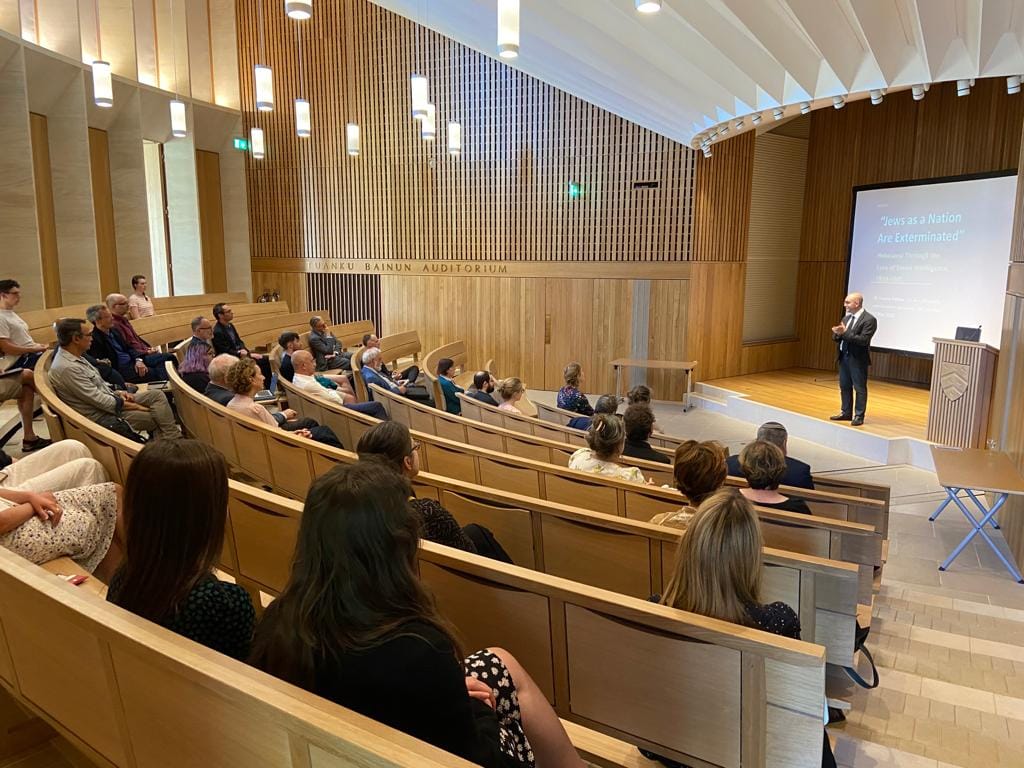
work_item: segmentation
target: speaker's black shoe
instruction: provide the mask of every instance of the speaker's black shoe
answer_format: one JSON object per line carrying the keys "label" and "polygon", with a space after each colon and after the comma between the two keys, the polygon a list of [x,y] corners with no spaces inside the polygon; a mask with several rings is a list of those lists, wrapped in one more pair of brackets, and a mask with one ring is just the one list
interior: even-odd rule
{"label": "speaker's black shoe", "polygon": [[852,415],[850,414],[839,413],[828,417],[833,421],[848,421],[852,420]]}
{"label": "speaker's black shoe", "polygon": [[864,417],[856,417],[851,420],[851,426],[862,426],[864,423]]}

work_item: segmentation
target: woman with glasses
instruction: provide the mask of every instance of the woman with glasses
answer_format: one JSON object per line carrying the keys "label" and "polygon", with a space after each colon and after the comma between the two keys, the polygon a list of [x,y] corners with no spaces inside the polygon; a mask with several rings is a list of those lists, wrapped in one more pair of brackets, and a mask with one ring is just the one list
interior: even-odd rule
{"label": "woman with glasses", "polygon": [[[426,540],[511,563],[511,559],[489,530],[474,523],[462,528],[449,511],[436,500],[428,498],[418,499],[414,495],[409,498],[410,505],[419,518],[422,537]],[[361,437],[356,448],[360,460],[380,463],[410,481],[420,472],[419,443],[413,439],[407,427],[399,422],[388,421],[379,423]]]}

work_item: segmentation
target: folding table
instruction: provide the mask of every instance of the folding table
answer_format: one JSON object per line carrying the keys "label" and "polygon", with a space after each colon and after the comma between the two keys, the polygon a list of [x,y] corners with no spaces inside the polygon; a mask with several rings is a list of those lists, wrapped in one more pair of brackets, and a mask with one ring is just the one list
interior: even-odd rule
{"label": "folding table", "polygon": [[[938,480],[948,496],[928,519],[934,521],[951,502],[957,506],[973,528],[939,567],[944,572],[975,536],[980,534],[1017,582],[1024,583],[1024,579],[1013,563],[1000,551],[984,529],[989,524],[994,530],[999,528],[995,517],[1010,495],[1024,495],[1024,479],[1006,453],[981,449],[949,448],[932,444],[931,451]],[[977,519],[960,496],[963,491],[982,516]],[[993,493],[997,497],[988,509],[979,494]]]}

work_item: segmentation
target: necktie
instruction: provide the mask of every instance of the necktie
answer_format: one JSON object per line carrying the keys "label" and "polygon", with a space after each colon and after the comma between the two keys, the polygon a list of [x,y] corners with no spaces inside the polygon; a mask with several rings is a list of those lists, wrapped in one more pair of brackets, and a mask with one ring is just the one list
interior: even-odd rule
{"label": "necktie", "polygon": [[[853,323],[854,319],[854,314],[847,314],[844,318],[844,325],[847,331],[849,330]],[[845,340],[840,342],[840,350],[845,353],[847,346]]]}

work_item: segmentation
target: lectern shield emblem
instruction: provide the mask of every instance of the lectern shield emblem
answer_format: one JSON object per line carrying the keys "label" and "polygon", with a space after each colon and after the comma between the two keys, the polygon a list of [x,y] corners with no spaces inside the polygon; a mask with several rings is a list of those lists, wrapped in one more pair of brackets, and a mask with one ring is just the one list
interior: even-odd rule
{"label": "lectern shield emblem", "polygon": [[943,361],[940,373],[940,386],[942,394],[951,402],[955,402],[966,392],[968,385],[969,365]]}

